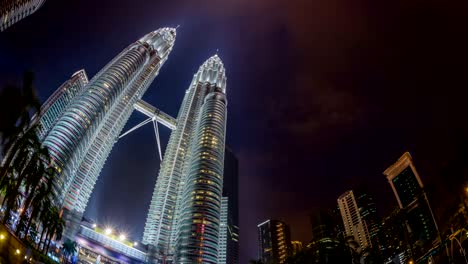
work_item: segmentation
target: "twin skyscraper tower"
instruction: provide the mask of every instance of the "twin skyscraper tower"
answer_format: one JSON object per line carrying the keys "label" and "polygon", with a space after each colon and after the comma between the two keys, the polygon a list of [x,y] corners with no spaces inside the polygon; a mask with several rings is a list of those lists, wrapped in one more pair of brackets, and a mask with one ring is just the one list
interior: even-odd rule
{"label": "twin skyscraper tower", "polygon": [[[201,65],[186,92],[164,155],[151,202],[144,231],[143,243],[149,245],[149,263],[218,263],[220,248],[221,213],[224,200],[222,196],[227,108],[225,68],[216,54]],[[84,71],[77,72],[54,93],[45,103],[38,121],[41,125],[40,136],[49,150],[58,174],[57,203],[64,208],[64,214],[68,224],[66,235],[73,236],[76,232],[97,179],[112,148],[133,111],[167,59],[173,47],[177,31],[172,28],[163,28],[148,34],[122,51],[89,81]]]}

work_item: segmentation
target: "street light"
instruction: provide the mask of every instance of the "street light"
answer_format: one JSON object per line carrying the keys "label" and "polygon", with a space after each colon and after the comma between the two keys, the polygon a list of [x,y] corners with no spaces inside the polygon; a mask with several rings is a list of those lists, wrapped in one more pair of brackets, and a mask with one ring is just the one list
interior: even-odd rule
{"label": "street light", "polygon": [[120,234],[119,236],[119,240],[122,241],[123,241],[127,238],[126,237],[124,234]]}
{"label": "street light", "polygon": [[98,226],[95,224],[93,224],[92,227],[95,228]]}
{"label": "street light", "polygon": [[5,239],[5,235],[4,234],[0,234],[0,240],[4,240]]}
{"label": "street light", "polygon": [[133,246],[138,246],[138,244],[139,243],[135,242],[134,241]]}
{"label": "street light", "polygon": [[113,230],[112,232],[112,229],[108,228],[105,229],[105,234],[108,235],[112,234]]}

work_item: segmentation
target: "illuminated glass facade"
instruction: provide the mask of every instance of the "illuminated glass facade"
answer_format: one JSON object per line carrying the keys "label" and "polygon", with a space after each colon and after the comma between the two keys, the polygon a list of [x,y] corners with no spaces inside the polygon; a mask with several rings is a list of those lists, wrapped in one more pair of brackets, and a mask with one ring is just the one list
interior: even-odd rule
{"label": "illuminated glass facade", "polygon": [[434,217],[426,194],[424,190],[423,184],[414,164],[410,153],[406,152],[399,159],[396,163],[391,166],[384,172],[394,192],[396,198],[401,209],[405,210],[409,228],[411,231],[414,239],[422,244],[429,245],[438,238],[438,228]]}
{"label": "illuminated glass facade", "polygon": [[[152,262],[162,262],[167,259],[174,260],[174,253],[178,253],[176,263],[195,263],[194,258],[201,259],[203,263],[216,263],[217,257],[223,169],[225,125],[226,119],[226,105],[225,92],[226,80],[224,67],[219,57],[215,55],[206,61],[195,75],[190,86],[187,90],[178,115],[176,128],[172,133],[163,159],[150,206],[143,237],[143,243],[150,245],[149,254]],[[210,248],[205,252],[210,252],[209,260],[190,249],[199,238],[206,240]],[[203,217],[209,231],[206,237],[198,232],[191,233],[192,225],[200,224]],[[194,214],[185,214],[192,211]]]}
{"label": "illuminated glass facade", "polygon": [[134,106],[143,95],[158,73],[160,68],[167,59],[173,45],[175,33],[171,33],[165,30],[151,33],[156,40],[164,39],[159,45],[151,56],[148,62],[137,78],[126,88],[117,101],[114,108],[110,111],[100,127],[90,142],[90,146],[77,170],[72,184],[72,188],[65,199],[64,206],[67,208],[72,208],[80,213],[84,212],[95,183],[114,144],[133,111]]}
{"label": "illuminated glass facade", "polygon": [[204,87],[205,93],[198,120],[196,120],[196,127],[194,131],[194,137],[191,148],[192,155],[190,160],[188,173],[181,186],[182,193],[180,205],[178,209],[178,219],[176,232],[175,257],[175,263],[217,263],[222,190],[223,186],[223,178],[226,122],[227,108],[226,93],[226,79],[224,67],[218,56],[214,56],[204,63],[199,71],[197,79],[197,86]]}
{"label": "illuminated glass facade", "polygon": [[288,225],[283,222],[276,220],[268,220],[258,225],[259,243],[259,259],[264,263],[285,263],[287,258],[291,251],[291,247],[290,230]]}
{"label": "illuminated glass facade", "polygon": [[161,166],[159,174],[154,191],[144,230],[143,239],[144,244],[152,245],[161,258],[171,254],[170,244],[174,235],[172,235],[173,225],[176,219],[176,206],[179,195],[182,176],[186,174],[187,169],[190,156],[190,144],[193,138],[193,133],[203,100],[203,95],[205,92],[205,87],[196,85],[196,75],[190,87],[186,92],[177,119],[177,127],[171,134]]}
{"label": "illuminated glass facade", "polygon": [[[95,182],[112,147],[134,108],[134,104],[143,94],[158,73],[161,66],[166,60],[168,55],[172,49],[175,39],[175,29],[169,28],[164,28],[148,34],[128,47],[101,70],[71,101],[45,138],[43,144],[49,148],[54,165],[58,171],[57,202],[65,208],[68,213],[78,215],[74,218],[79,218],[84,211]],[[78,224],[80,219],[74,219]]]}
{"label": "illuminated glass facade", "polygon": [[2,0],[0,3],[0,32],[11,26],[15,23],[24,18],[32,14],[44,4],[45,0]]}
{"label": "illuminated glass facade", "polygon": [[33,118],[34,123],[38,122],[39,124],[38,136],[42,140],[46,137],[59,118],[60,118],[71,102],[75,97],[83,91],[85,86],[88,82],[88,78],[84,70],[80,70],[72,75],[72,77],[60,86],[46,101],[41,107],[40,112],[40,116],[35,115]]}

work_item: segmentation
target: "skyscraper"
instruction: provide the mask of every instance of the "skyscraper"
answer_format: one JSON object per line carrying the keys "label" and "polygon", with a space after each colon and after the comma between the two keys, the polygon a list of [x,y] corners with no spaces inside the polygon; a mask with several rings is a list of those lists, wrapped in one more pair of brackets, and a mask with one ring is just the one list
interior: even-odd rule
{"label": "skyscraper", "polygon": [[239,238],[238,215],[238,161],[231,149],[226,146],[224,161],[223,193],[223,195],[221,206],[221,223],[219,247],[219,257],[218,264],[228,263],[229,264],[239,264]]}
{"label": "skyscraper", "polygon": [[218,244],[220,224],[223,180],[224,153],[226,118],[226,79],[224,67],[219,57],[215,55],[207,60],[199,69],[195,75],[182,103],[177,119],[177,127],[171,134],[158,177],[145,226],[143,238],[143,243],[150,245],[150,257],[152,262],[161,262],[172,259],[177,263],[217,263],[218,253]]}
{"label": "skyscraper", "polygon": [[406,152],[399,158],[397,162],[384,171],[384,174],[387,178],[393,190],[400,208],[405,210],[409,228],[413,235],[414,239],[427,245],[437,239],[438,235],[437,225],[431,210],[427,196],[424,190],[422,181],[416,169],[411,156],[409,152]]}
{"label": "skyscraper", "polygon": [[226,79],[224,66],[218,56],[213,56],[203,64],[196,85],[204,90],[203,101],[195,128],[193,142],[191,142],[191,156],[187,173],[180,187],[180,201],[178,212],[179,213],[176,232],[176,240],[175,263],[217,263],[218,253],[218,244],[223,178],[225,141],[227,109],[226,90]]}
{"label": "skyscraper", "polygon": [[34,115],[32,122],[34,123],[38,122],[39,126],[38,135],[41,140],[44,140],[52,128],[74,98],[83,91],[85,86],[88,82],[88,78],[84,70],[80,70],[72,75],[72,77],[61,85],[44,103],[41,107],[40,111],[40,115]]}
{"label": "skyscraper", "polygon": [[367,224],[364,220],[362,215],[359,209],[354,192],[350,190],[341,195],[338,199],[338,203],[343,221],[346,236],[353,236],[359,245],[361,250],[372,245],[371,243],[370,236]]}
{"label": "skyscraper", "polygon": [[378,241],[377,236],[379,231],[380,225],[379,227],[380,222],[378,218],[376,204],[371,195],[363,188],[357,188],[354,192],[359,211],[361,218],[365,221],[369,234],[370,239],[373,246],[375,242],[376,246]]}
{"label": "skyscraper", "polygon": [[141,97],[153,80],[172,49],[175,39],[175,29],[169,28],[163,28],[148,34],[125,49],[99,72],[93,78],[84,88],[82,92],[76,94],[45,137],[43,144],[49,148],[53,163],[58,173],[57,198],[57,203],[65,208],[67,221],[74,223],[79,222],[87,204],[91,191],[116,139],[123,128],[133,110],[134,105]]}
{"label": "skyscraper", "polygon": [[[329,211],[322,209],[317,209],[312,212],[310,219],[312,231],[312,241],[319,241],[323,239],[327,239],[336,238],[337,234],[336,226],[337,224],[332,215]],[[340,216],[339,221],[342,221]]]}
{"label": "skyscraper", "polygon": [[276,220],[268,220],[258,225],[259,243],[259,259],[264,263],[285,263],[286,260],[290,253],[291,247],[290,230],[288,225],[283,222]]}
{"label": "skyscraper", "polygon": [[0,32],[11,26],[15,23],[24,18],[32,14],[44,4],[45,0],[2,0],[0,3]]}
{"label": "skyscraper", "polygon": [[300,241],[291,241],[291,254],[289,255],[293,256],[300,252],[302,250],[303,246],[302,242]]}
{"label": "skyscraper", "polygon": [[225,264],[227,261],[227,252],[228,230],[228,207],[229,201],[228,197],[223,196],[221,199],[221,205],[219,230],[218,241],[218,254],[217,263],[220,264]]}

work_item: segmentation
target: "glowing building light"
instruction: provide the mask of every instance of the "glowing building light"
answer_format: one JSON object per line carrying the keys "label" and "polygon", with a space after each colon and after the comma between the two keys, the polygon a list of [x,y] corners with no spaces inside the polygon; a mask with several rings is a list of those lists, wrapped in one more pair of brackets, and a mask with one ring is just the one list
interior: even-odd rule
{"label": "glowing building light", "polygon": [[105,234],[107,235],[111,235],[113,231],[111,230],[113,229],[107,228],[105,230]]}

